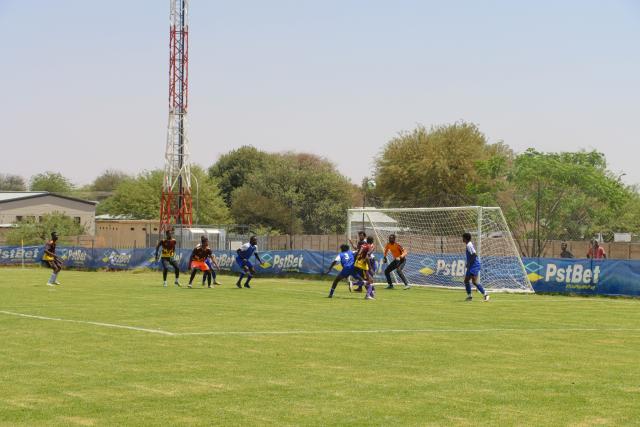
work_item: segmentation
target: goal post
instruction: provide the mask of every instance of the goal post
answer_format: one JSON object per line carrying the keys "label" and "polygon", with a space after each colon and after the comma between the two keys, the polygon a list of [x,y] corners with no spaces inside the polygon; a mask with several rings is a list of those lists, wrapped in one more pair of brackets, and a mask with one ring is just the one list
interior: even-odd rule
{"label": "goal post", "polygon": [[[462,240],[462,234],[466,232],[470,233],[481,262],[480,282],[488,290],[494,292],[534,292],[515,242],[500,207],[467,206],[463,207],[419,208],[361,208],[348,210],[347,236],[354,241],[359,231],[363,231],[375,239],[378,268],[376,272],[376,283],[386,283],[384,272],[386,265],[382,264],[382,253],[390,234],[396,234],[398,242],[408,251],[407,261],[404,268],[404,273],[411,285],[432,286],[450,288],[464,288],[463,280],[466,270],[465,246]],[[392,282],[400,283],[398,276],[392,272]]]}

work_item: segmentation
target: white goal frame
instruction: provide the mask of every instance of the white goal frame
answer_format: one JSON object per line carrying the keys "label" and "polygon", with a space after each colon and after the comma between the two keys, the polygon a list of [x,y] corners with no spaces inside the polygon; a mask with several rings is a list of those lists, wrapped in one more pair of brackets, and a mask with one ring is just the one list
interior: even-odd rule
{"label": "white goal frame", "polygon": [[[424,286],[454,289],[464,288],[463,282],[460,276],[460,268],[465,251],[461,236],[463,230],[472,234],[475,247],[483,266],[481,274],[485,281],[479,282],[490,292],[504,292],[533,293],[534,291],[521,258],[515,241],[500,207],[462,206],[458,207],[420,208],[356,208],[348,210],[346,238],[357,241],[357,232],[363,230],[375,239],[376,249],[376,257],[381,265],[383,249],[389,234],[396,234],[401,245],[408,238],[419,235],[421,240],[440,239],[440,252],[416,251],[416,247],[409,248],[407,267],[405,271],[411,286]],[[450,232],[444,229],[440,235],[432,234],[433,230],[426,231],[419,228],[419,224],[414,228],[407,227],[403,222],[403,215],[413,219],[439,217],[430,225],[438,227],[438,222],[446,223],[447,216],[465,218],[451,227]],[[450,276],[441,275],[441,268],[425,267],[419,271],[431,271],[432,276],[423,277],[416,273],[416,261],[410,262],[415,257],[422,258],[421,264],[428,260],[437,260],[438,266],[445,262],[437,257],[451,260]],[[386,281],[379,266],[376,276],[376,284],[385,284]],[[401,283],[395,271],[392,276],[394,285]],[[390,226],[389,220],[395,221],[397,225]],[[422,280],[418,281],[411,280],[410,276]]]}

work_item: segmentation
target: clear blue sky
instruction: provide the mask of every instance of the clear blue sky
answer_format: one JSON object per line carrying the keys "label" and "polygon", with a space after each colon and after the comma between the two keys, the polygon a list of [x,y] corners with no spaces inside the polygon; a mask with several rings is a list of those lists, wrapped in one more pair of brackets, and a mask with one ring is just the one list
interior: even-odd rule
{"label": "clear blue sky", "polygon": [[[231,149],[247,143],[269,151],[292,150],[315,152],[334,161],[342,172],[357,182],[371,171],[373,156],[398,132],[422,123],[427,126],[464,119],[478,124],[491,141],[503,140],[518,152],[532,146],[542,150],[601,149],[615,172],[627,172],[626,183],[640,183],[640,136],[640,0],[583,1],[513,1],[325,0],[217,1],[191,0],[190,125],[193,161],[206,166]],[[58,170],[78,184],[88,183],[106,167],[132,172],[162,166],[167,116],[168,0],[56,0],[0,0],[0,32],[3,41],[0,77],[3,82],[1,172],[28,176],[44,170]]]}

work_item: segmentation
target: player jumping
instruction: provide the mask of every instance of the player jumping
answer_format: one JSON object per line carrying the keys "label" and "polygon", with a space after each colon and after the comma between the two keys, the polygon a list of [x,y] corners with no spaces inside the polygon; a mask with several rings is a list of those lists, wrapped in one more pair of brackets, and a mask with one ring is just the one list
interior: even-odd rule
{"label": "player jumping", "polygon": [[236,261],[242,270],[237,281],[236,285],[238,288],[242,288],[242,280],[245,275],[248,275],[244,285],[245,288],[250,288],[249,282],[250,282],[255,272],[254,266],[250,261],[251,256],[255,256],[256,260],[262,265],[262,262],[257,251],[257,236],[252,236],[248,243],[243,244],[237,251]]}
{"label": "player jumping", "polygon": [[159,248],[162,247],[162,251],[160,260],[163,272],[163,286],[167,288],[167,279],[169,264],[173,268],[175,276],[174,284],[179,287],[181,286],[179,282],[179,276],[180,272],[179,267],[175,259],[175,253],[176,241],[173,237],[171,230],[166,230],[166,238],[158,242],[155,252],[155,261],[158,262],[158,256]]}
{"label": "player jumping", "polygon": [[479,283],[479,275],[481,268],[481,263],[473,244],[471,241],[471,234],[467,232],[463,234],[462,238],[464,243],[466,244],[466,272],[464,282],[467,295],[466,301],[472,301],[471,281],[483,296],[485,301],[489,301],[489,296],[484,289]]}
{"label": "player jumping", "polygon": [[409,289],[410,287],[403,271],[408,253],[396,240],[396,234],[391,234],[388,238],[388,242],[384,249],[383,263],[387,264],[387,255],[390,251],[394,259],[386,268],[384,272],[388,285],[386,289],[395,289],[391,279],[391,274],[395,269],[397,274],[401,279],[405,285],[404,289]]}
{"label": "player jumping", "polygon": [[[356,260],[354,265],[356,274],[364,279],[364,284],[366,288],[366,299],[375,299],[375,289],[373,285],[373,273],[370,269],[370,256],[374,247],[373,243],[374,241],[372,237],[368,237],[365,243],[361,245],[356,256]],[[362,285],[358,286],[361,290]]]}
{"label": "player jumping", "polygon": [[[333,282],[328,298],[332,298],[336,288],[339,282],[344,279],[348,279],[351,275],[357,279],[361,280],[361,279],[356,272],[354,266],[355,260],[355,256],[346,243],[340,246],[340,252],[330,266],[326,274],[329,274],[334,266],[340,262],[342,269],[336,277]],[[351,284],[349,281],[349,289],[351,292]]]}
{"label": "player jumping", "polygon": [[57,281],[57,277],[62,268],[62,259],[56,255],[56,243],[58,239],[57,233],[55,231],[51,233],[51,239],[45,244],[43,258],[42,256],[42,261],[45,265],[53,270],[53,272],[47,282],[47,286],[52,286],[61,285],[61,283]]}

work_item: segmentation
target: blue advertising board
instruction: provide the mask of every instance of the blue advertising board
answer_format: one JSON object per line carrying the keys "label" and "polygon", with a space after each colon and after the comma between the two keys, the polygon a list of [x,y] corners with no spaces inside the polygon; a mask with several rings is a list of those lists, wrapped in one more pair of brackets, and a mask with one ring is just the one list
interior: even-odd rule
{"label": "blue advertising board", "polygon": [[[640,261],[621,260],[523,258],[526,272],[536,292],[553,293],[574,293],[579,294],[640,296]],[[68,247],[59,247],[57,252],[63,260],[65,267],[87,269],[130,270],[143,268],[158,269],[160,264],[155,261],[155,248],[128,249]],[[264,264],[255,266],[258,273],[277,274],[297,273],[308,274],[324,274],[335,257],[335,252],[293,250],[289,251],[265,251],[260,254]],[[430,282],[448,286],[461,286],[465,270],[464,256],[448,255],[410,254],[404,271],[410,282],[424,282],[424,276],[430,276]],[[13,247],[0,247],[0,265],[32,265],[41,262],[43,251],[41,246]],[[482,261],[484,270],[490,269],[502,275],[502,280],[516,280],[523,274],[516,258],[498,257],[484,257]],[[239,272],[240,268],[235,261],[236,253],[231,251],[214,251],[222,271]],[[182,271],[188,270],[189,249],[177,250],[176,257]],[[379,265],[375,275],[382,281],[382,266]],[[336,266],[330,274],[337,274],[340,267]]]}

